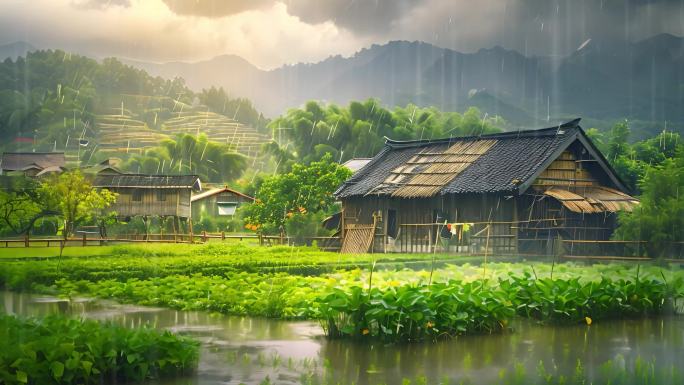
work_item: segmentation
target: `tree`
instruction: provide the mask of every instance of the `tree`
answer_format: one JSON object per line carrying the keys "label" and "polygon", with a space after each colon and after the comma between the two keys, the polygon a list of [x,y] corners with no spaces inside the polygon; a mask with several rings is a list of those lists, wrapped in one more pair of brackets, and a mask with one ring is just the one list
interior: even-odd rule
{"label": "tree", "polygon": [[[431,139],[453,136],[475,135],[499,132],[506,124],[501,118],[484,116],[477,108],[470,108],[462,114],[454,112],[443,112],[433,107],[425,108],[410,104],[405,107],[397,107],[392,110],[385,109],[378,100],[370,99],[364,101],[353,101],[346,108],[333,104],[324,105],[313,101],[307,102],[303,108],[291,109],[284,115],[271,122],[269,126],[273,131],[273,136],[280,148],[291,152],[292,157],[306,164],[321,159],[324,154],[330,153],[334,159],[341,162],[356,157],[373,157],[382,147],[386,137],[398,140]],[[269,149],[272,154],[277,154],[280,168],[295,163],[273,149]]]}
{"label": "tree", "polygon": [[34,180],[22,177],[12,177],[5,180],[4,190],[0,190],[0,233],[7,234],[18,235],[28,233],[33,227],[35,222],[41,218],[58,214],[56,211],[49,207],[45,199],[40,196],[36,188],[37,184]]}
{"label": "tree", "polygon": [[665,160],[662,165],[648,168],[644,178],[639,182],[642,192],[640,204],[630,213],[622,213],[619,217],[619,227],[616,232],[616,237],[620,239],[639,240],[647,241],[646,251],[650,257],[666,257],[669,251],[668,246],[675,242],[684,242],[684,154],[680,153],[677,158]]}
{"label": "tree", "polygon": [[334,204],[335,200],[333,193],[341,183],[351,176],[351,171],[334,162],[330,154],[326,154],[320,161],[313,162],[307,166],[295,164],[290,172],[266,178],[261,184],[256,194],[254,203],[243,208],[245,221],[249,228],[265,233],[273,233],[283,228],[288,220],[293,218],[311,213],[328,212]]}
{"label": "tree", "polygon": [[84,222],[91,221],[95,217],[103,215],[103,210],[113,204],[116,200],[118,194],[111,192],[106,189],[97,190],[93,188],[90,182],[77,170],[63,173],[42,183],[39,189],[39,194],[44,198],[47,203],[48,207],[55,207],[64,221],[64,226],[63,235],[65,239],[72,235],[77,225]]}
{"label": "tree", "polygon": [[0,232],[4,233],[21,234],[26,233],[43,211],[42,208],[31,195],[26,192],[12,192],[0,191]]}

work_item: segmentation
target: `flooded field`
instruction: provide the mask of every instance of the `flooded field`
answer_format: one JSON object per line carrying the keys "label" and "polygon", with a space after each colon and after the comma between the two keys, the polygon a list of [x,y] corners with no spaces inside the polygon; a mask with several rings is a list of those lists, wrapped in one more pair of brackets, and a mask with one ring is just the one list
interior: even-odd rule
{"label": "flooded field", "polygon": [[679,316],[633,320],[617,320],[586,325],[553,327],[524,322],[514,323],[511,331],[503,334],[460,337],[435,343],[400,345],[367,344],[325,339],[316,322],[292,322],[244,317],[233,317],[203,312],[173,310],[121,304],[109,301],[82,299],[64,300],[47,296],[2,292],[0,299],[5,313],[36,316],[57,313],[109,321],[129,327],[147,325],[195,337],[202,342],[199,368],[195,376],[166,381],[162,384],[258,384],[267,379],[274,383],[331,382],[365,384],[400,383],[404,379],[424,378],[429,383],[440,382],[482,384],[498,383],[508,373],[538,373],[541,361],[546,371],[573,375],[580,361],[582,371],[589,380],[598,376],[607,362],[627,368],[639,361],[651,363],[657,368],[679,367],[684,361],[684,318]]}

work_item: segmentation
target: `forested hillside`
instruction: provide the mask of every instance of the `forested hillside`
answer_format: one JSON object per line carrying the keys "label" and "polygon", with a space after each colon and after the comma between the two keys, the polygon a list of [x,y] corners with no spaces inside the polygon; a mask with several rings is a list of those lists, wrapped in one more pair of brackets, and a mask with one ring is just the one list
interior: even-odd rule
{"label": "forested hillside", "polygon": [[[111,157],[122,159],[122,166],[131,166],[130,171],[143,171],[131,157],[145,157],[147,152],[159,147],[172,148],[176,142],[189,141],[183,136],[204,134],[204,142],[213,144],[203,157],[216,156],[215,161],[204,174],[213,180],[220,181],[234,177],[234,169],[244,164],[243,158],[257,157],[264,142],[270,140],[266,127],[267,121],[246,99],[232,98],[222,89],[213,88],[195,92],[186,87],[182,79],[165,79],[151,76],[144,71],[123,64],[116,59],[106,59],[102,62],[57,50],[32,52],[15,60],[7,59],[0,65],[0,136],[7,139],[2,142],[2,150],[66,151],[69,164],[89,164]],[[177,172],[201,172],[191,166],[192,150],[169,152],[167,162],[175,162]],[[167,165],[166,171],[175,170]],[[160,163],[165,159],[157,157]]]}

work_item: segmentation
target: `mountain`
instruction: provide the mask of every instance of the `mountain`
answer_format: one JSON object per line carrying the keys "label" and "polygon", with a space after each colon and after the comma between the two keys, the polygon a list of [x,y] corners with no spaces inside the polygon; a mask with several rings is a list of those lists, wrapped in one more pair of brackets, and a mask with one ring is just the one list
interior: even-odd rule
{"label": "mountain", "polygon": [[569,56],[561,58],[527,57],[517,52],[497,47],[467,54],[421,42],[394,41],[365,48],[350,57],[334,56],[317,63],[289,65],[267,71],[259,69],[239,57],[227,55],[196,63],[175,62],[159,64],[128,62],[153,74],[167,77],[182,76],[190,88],[205,88],[212,85],[222,86],[233,95],[250,98],[267,116],[276,116],[311,99],[341,103],[373,97],[390,106],[414,103],[423,106],[431,105],[446,110],[461,110],[474,105],[490,115],[500,115],[517,125],[540,124],[548,119],[569,116],[583,116],[598,120],[628,119],[650,122],[684,123],[684,109],[680,108],[684,99],[684,39],[663,33],[639,42],[589,41]]}
{"label": "mountain", "polygon": [[20,41],[11,43],[8,44],[0,45],[0,62],[8,58],[13,60],[21,56],[26,56],[27,52],[35,51],[37,48],[28,43]]}

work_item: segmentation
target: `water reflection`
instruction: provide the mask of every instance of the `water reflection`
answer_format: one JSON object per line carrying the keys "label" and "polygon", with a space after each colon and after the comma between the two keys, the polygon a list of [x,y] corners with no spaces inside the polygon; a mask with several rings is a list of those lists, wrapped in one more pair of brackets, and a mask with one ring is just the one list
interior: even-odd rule
{"label": "water reflection", "polygon": [[600,365],[609,360],[615,360],[618,364],[629,365],[638,357],[656,362],[660,366],[681,366],[684,362],[684,317],[671,317],[594,323],[590,326],[546,327],[524,322],[514,323],[514,331],[505,334],[460,337],[436,343],[401,345],[365,344],[343,341],[329,341],[323,338],[317,324],[310,322],[289,322],[243,317],[230,317],[203,312],[183,311],[118,304],[110,301],[73,300],[65,301],[50,297],[4,292],[0,297],[6,312],[24,315],[42,315],[60,313],[110,321],[130,327],[148,325],[196,337],[203,343],[198,374],[192,378],[171,381],[164,384],[257,384],[267,377],[276,383],[299,383],[302,378],[313,373],[344,383],[368,384],[385,383],[401,383],[402,379],[424,376],[433,384],[447,377],[452,384],[464,380],[477,384],[497,383],[501,370],[511,371],[514,366],[524,367],[528,374],[536,373],[541,360],[549,371],[555,365],[561,372],[572,373],[579,359],[584,367],[585,374],[591,379],[598,375]]}

